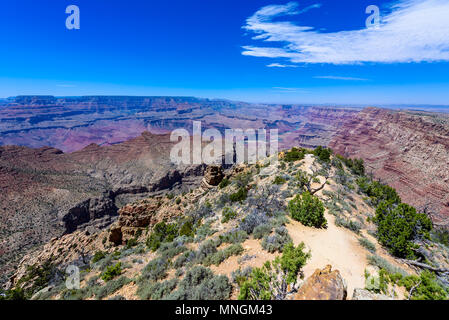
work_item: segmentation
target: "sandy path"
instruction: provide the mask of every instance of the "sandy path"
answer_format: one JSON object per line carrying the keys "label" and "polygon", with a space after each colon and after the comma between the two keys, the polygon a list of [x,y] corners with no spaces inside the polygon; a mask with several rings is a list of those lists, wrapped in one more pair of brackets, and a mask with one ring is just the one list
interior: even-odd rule
{"label": "sandy path", "polygon": [[333,270],[337,269],[345,280],[348,287],[348,299],[351,299],[355,288],[364,288],[365,284],[364,272],[367,265],[366,260],[366,251],[359,245],[356,237],[345,229],[336,227],[333,221],[334,217],[326,213],[325,215],[329,225],[327,229],[318,229],[306,227],[297,221],[292,221],[287,227],[295,245],[304,242],[306,246],[306,250],[311,250],[311,257],[304,269],[304,273],[306,278],[311,275],[318,268],[322,269],[328,264],[332,265]]}
{"label": "sandy path", "polygon": [[[317,268],[322,269],[328,264],[332,265],[333,270],[339,270],[348,287],[348,299],[351,299],[355,288],[364,288],[365,284],[364,272],[367,265],[366,259],[367,251],[359,245],[357,236],[352,232],[346,229],[338,227],[334,224],[335,217],[329,214],[326,209],[325,217],[328,222],[328,229],[318,229],[304,226],[299,222],[291,220],[287,227],[295,245],[304,242],[307,250],[311,250],[311,257],[306,265],[303,269],[305,278],[309,277]],[[303,161],[301,168],[311,175],[314,161],[313,157],[308,154]],[[324,188],[329,190],[329,185]],[[320,177],[321,182],[325,181]],[[322,194],[321,190],[318,195]]]}

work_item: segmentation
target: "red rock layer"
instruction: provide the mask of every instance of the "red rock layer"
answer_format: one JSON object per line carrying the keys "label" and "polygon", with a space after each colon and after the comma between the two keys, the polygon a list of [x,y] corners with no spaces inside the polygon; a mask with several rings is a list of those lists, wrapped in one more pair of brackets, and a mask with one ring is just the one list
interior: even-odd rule
{"label": "red rock layer", "polygon": [[361,158],[365,160],[367,172],[372,172],[375,177],[397,189],[403,201],[420,208],[427,206],[432,214],[432,218],[438,223],[447,223],[449,216],[449,131],[448,120],[446,115],[411,112],[402,112],[373,108],[366,108],[353,119],[348,120],[344,126],[337,132],[329,146],[336,152],[346,156]]}

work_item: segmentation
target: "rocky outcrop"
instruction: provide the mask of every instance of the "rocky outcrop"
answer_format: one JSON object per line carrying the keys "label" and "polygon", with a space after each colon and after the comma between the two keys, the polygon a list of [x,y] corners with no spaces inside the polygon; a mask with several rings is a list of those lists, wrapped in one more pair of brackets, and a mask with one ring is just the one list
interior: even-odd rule
{"label": "rocky outcrop", "polygon": [[224,174],[221,166],[213,165],[209,165],[206,169],[202,183],[207,187],[212,186],[218,186],[219,184],[223,179],[224,178]]}
{"label": "rocky outcrop", "polygon": [[128,205],[120,209],[119,214],[119,221],[118,221],[121,226],[128,227],[143,228],[156,223],[154,220],[157,211],[161,205],[161,200],[155,199],[149,199],[137,204],[133,205]]}
{"label": "rocky outcrop", "polygon": [[332,271],[332,266],[328,265],[322,270],[318,269],[308,278],[305,281],[296,294],[293,300],[346,300],[347,296],[347,290],[345,282],[341,276],[339,271],[337,270]]}
{"label": "rocky outcrop", "polygon": [[123,235],[122,226],[121,226],[117,223],[114,224],[110,226],[108,240],[112,243],[117,246],[122,244],[123,242]]}
{"label": "rocky outcrop", "polygon": [[365,159],[366,173],[372,173],[374,177],[395,188],[399,193],[403,201],[411,204],[420,209],[425,209],[431,215],[434,222],[445,224],[449,218],[449,115],[422,112],[396,111],[374,108],[366,108],[355,117],[344,124],[329,145],[335,152],[346,156]]}
{"label": "rocky outcrop", "polygon": [[388,296],[381,294],[377,294],[367,290],[363,289],[356,288],[354,291],[353,295],[352,300],[394,300],[394,299]]}
{"label": "rocky outcrop", "polygon": [[65,229],[65,233],[71,233],[75,231],[79,226],[86,225],[94,220],[99,219],[105,217],[110,217],[117,216],[117,208],[112,198],[106,197],[90,199],[82,202],[69,210],[67,214],[63,216],[62,221]]}
{"label": "rocky outcrop", "polygon": [[109,229],[109,234],[108,238],[110,242],[117,246],[125,243],[134,236],[139,229],[150,227],[150,228],[159,222],[168,220],[182,213],[182,209],[172,203],[168,198],[156,197],[154,198],[150,198],[131,204],[125,206],[119,210],[119,218]]}

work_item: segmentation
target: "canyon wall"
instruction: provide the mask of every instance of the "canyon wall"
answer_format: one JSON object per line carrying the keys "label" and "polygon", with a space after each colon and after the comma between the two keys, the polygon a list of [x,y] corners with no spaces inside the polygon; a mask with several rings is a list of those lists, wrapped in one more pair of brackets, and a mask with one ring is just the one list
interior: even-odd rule
{"label": "canyon wall", "polygon": [[192,131],[193,121],[201,121],[203,130],[213,127],[223,133],[229,128],[258,129],[278,129],[282,147],[297,145],[313,147],[319,145],[327,145],[330,139],[342,122],[356,115],[358,110],[330,107],[316,107],[297,105],[282,105],[252,104],[222,100],[201,99],[184,97],[81,97],[65,98],[25,96],[13,98],[6,102],[0,103],[0,145],[16,145],[37,148],[48,146],[67,152],[78,151],[93,143],[103,146],[116,144],[138,137],[142,132],[147,131],[155,134],[168,133],[176,129],[182,128]]}
{"label": "canyon wall", "polygon": [[443,114],[409,111],[396,111],[374,108],[366,108],[354,118],[347,121],[338,131],[329,145],[336,152],[346,156],[365,159],[367,173],[372,173],[375,177],[397,189],[403,201],[426,210],[437,224],[447,224],[449,217],[449,120],[447,114]]}
{"label": "canyon wall", "polygon": [[[169,135],[155,135],[144,131],[139,137],[122,143],[110,146],[100,146],[92,144],[79,151],[67,154],[55,148],[43,147],[38,149],[16,146],[0,146],[0,276],[6,276],[17,262],[29,249],[47,242],[54,238],[88,226],[101,229],[109,225],[116,219],[119,208],[128,203],[173,188],[187,191],[201,182],[204,169],[204,165],[188,166],[176,166],[169,161],[169,153],[172,146]],[[6,279],[0,277],[0,283]]]}

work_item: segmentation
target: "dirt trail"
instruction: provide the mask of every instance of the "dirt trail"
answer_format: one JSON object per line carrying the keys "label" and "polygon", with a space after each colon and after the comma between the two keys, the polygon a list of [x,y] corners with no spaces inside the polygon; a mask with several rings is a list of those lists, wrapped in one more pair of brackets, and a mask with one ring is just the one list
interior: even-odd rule
{"label": "dirt trail", "polygon": [[327,229],[318,229],[306,227],[297,221],[292,221],[287,227],[295,245],[304,242],[306,246],[306,250],[311,250],[311,257],[304,269],[305,278],[312,275],[315,270],[324,268],[328,264],[332,265],[333,269],[338,269],[347,283],[348,289],[348,298],[351,300],[354,288],[364,288],[365,284],[364,271],[367,266],[366,259],[366,251],[358,245],[357,238],[351,232],[344,229],[336,227],[333,221],[334,217],[327,214],[325,215],[329,225]]}
{"label": "dirt trail", "polygon": [[[328,229],[318,229],[305,226],[298,222],[291,219],[287,227],[295,245],[304,242],[307,250],[311,250],[311,258],[303,269],[306,278],[311,275],[317,268],[322,269],[328,264],[332,265],[333,270],[338,270],[347,283],[348,295],[348,299],[352,299],[353,292],[355,288],[365,288],[365,269],[369,270],[373,267],[368,265],[367,256],[370,252],[358,243],[359,236],[349,230],[335,225],[335,217],[329,214],[326,208],[325,217],[328,222]],[[377,254],[392,264],[411,272],[409,268],[399,264],[381,248],[371,236],[364,235],[376,244],[377,250]],[[301,169],[311,174],[314,161],[312,155],[306,155]],[[369,210],[357,195],[353,195],[359,209]],[[324,189],[315,195],[322,197],[322,191],[327,190],[332,192],[332,187],[328,184]],[[322,184],[324,182],[323,177],[320,178]]]}

